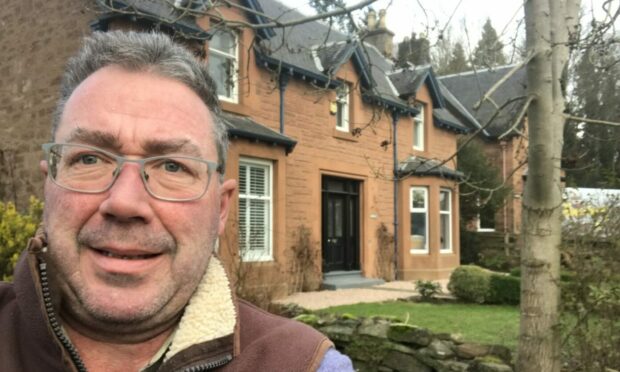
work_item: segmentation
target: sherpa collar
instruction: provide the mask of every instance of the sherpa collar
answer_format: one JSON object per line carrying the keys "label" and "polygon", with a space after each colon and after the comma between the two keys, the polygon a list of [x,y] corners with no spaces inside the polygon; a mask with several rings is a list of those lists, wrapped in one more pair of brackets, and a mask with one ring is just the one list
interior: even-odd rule
{"label": "sherpa collar", "polygon": [[219,259],[212,256],[209,262],[206,272],[189,302],[175,332],[168,351],[165,355],[164,361],[168,360],[177,353],[191,346],[220,338],[234,333],[237,319],[237,311],[233,298],[228,277]]}

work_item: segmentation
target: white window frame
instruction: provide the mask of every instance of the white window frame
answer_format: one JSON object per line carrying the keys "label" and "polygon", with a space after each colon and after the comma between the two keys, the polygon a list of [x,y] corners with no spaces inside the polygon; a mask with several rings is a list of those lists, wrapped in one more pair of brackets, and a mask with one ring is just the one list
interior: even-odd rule
{"label": "white window frame", "polygon": [[[245,157],[239,158],[239,169],[243,166],[256,166],[263,167],[268,171],[266,182],[268,182],[268,196],[251,195],[246,193],[247,190],[243,190],[239,189],[239,205],[242,200],[266,200],[269,202],[267,224],[265,231],[267,232],[266,241],[266,246],[262,253],[258,255],[255,253],[249,254],[249,250],[240,253],[241,261],[248,262],[273,261],[273,162]],[[249,221],[250,209],[249,202],[246,211],[246,221]],[[249,246],[250,233],[246,230],[246,246]],[[246,184],[248,189],[251,181],[249,178],[249,171],[246,175]],[[238,237],[241,238],[241,223],[239,218],[238,230]],[[241,212],[240,207],[238,207],[239,214]],[[241,241],[238,248],[241,249]],[[249,222],[246,228],[249,229]]]}
{"label": "white window frame", "polygon": [[[440,231],[440,253],[452,253],[453,249],[453,237],[452,214],[452,190],[448,189],[440,189],[439,207],[440,219],[439,223]],[[442,246],[441,237],[442,226],[441,225],[442,221],[440,216],[447,215],[448,217],[448,239],[449,245],[446,247]],[[447,193],[448,199],[448,210],[442,210],[441,203],[441,193]]]}
{"label": "white window frame", "polygon": [[[238,103],[238,76],[239,54],[238,52],[239,48],[239,35],[232,30],[226,30],[221,32],[226,32],[232,35],[234,40],[234,50],[233,54],[228,53],[211,47],[211,43],[209,43],[209,49],[208,53],[210,53],[229,59],[233,60],[233,75],[231,78],[232,87],[231,92],[231,96],[219,95],[218,93],[218,98],[223,101],[234,103]],[[213,36],[214,38],[219,34],[216,32]]]}
{"label": "white window frame", "polygon": [[[429,206],[428,198],[429,194],[428,187],[414,186],[410,188],[410,197],[409,201],[410,211],[410,217],[412,213],[425,213],[425,243],[423,249],[418,249],[410,248],[410,254],[429,254],[429,212],[428,204]],[[423,191],[424,197],[424,208],[413,208],[413,195],[415,191]],[[410,224],[413,224],[413,220],[414,219],[410,218]]]}
{"label": "white window frame", "polygon": [[[345,132],[349,132],[350,130],[349,120],[350,116],[350,94],[351,94],[349,86],[347,83],[343,83],[341,86],[336,89],[336,104],[337,108],[336,117],[336,129]],[[339,115],[341,110],[343,115]],[[341,118],[343,120],[338,120]]]}
{"label": "white window frame", "polygon": [[425,133],[425,105],[420,103],[416,104],[416,106],[419,110],[419,113],[413,119],[413,149],[419,151],[425,151],[425,143],[424,139]]}

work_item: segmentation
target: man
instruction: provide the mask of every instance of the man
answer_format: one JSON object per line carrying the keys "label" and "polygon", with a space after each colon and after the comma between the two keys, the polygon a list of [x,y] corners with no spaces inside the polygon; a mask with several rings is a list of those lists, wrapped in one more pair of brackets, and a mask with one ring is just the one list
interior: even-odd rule
{"label": "man", "polygon": [[43,227],[29,245],[14,273],[15,284],[0,283],[0,370],[7,371],[199,371],[217,369],[228,371],[269,371],[352,370],[349,359],[338,353],[324,336],[305,325],[268,314],[234,297],[221,263],[212,255],[216,241],[223,232],[236,182],[222,178],[228,146],[213,82],[207,73],[206,66],[164,35],[114,32],[95,34],[86,40],[78,55],[70,60],[63,80],[52,132],[53,143],[44,145],[45,158],[40,167],[46,177]]}

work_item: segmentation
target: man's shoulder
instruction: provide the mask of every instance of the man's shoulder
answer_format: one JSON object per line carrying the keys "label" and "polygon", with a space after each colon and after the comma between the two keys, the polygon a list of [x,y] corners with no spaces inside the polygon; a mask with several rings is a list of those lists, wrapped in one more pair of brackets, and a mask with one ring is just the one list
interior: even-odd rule
{"label": "man's shoulder", "polygon": [[[324,335],[308,325],[270,313],[247,302],[239,300],[239,320],[241,353],[255,354],[254,361],[259,364],[275,357],[276,364],[264,364],[265,368],[272,370],[316,370],[322,360],[327,350],[333,347],[333,343]],[[299,369],[288,368],[292,365],[299,366]],[[271,358],[266,358],[267,354]]]}
{"label": "man's shoulder", "polygon": [[0,282],[0,310],[4,308],[15,301],[16,297],[13,283],[5,282]]}
{"label": "man's shoulder", "polygon": [[241,328],[251,329],[252,331],[261,332],[273,331],[280,328],[289,330],[303,332],[309,336],[320,338],[325,338],[325,336],[311,327],[300,322],[271,313],[252,304],[244,300],[238,300],[239,318]]}

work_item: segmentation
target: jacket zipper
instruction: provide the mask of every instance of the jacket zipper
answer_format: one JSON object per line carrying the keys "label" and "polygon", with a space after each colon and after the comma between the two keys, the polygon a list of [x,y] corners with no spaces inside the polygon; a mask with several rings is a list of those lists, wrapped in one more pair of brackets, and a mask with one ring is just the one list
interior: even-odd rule
{"label": "jacket zipper", "polygon": [[215,360],[207,363],[197,365],[183,369],[182,372],[198,372],[207,371],[218,368],[226,364],[232,360],[232,356],[229,354],[227,354],[221,358]]}
{"label": "jacket zipper", "polygon": [[88,372],[83,362],[80,357],[78,352],[69,339],[64,333],[56,318],[49,289],[46,264],[45,262],[39,262],[39,274],[43,297],[44,304],[50,325],[54,334],[69,354],[72,361],[79,372]]}
{"label": "jacket zipper", "polygon": [[[88,372],[76,349],[69,339],[64,333],[56,318],[52,303],[47,274],[47,264],[44,262],[39,262],[39,277],[42,290],[44,304],[50,325],[54,334],[69,354],[72,361],[77,369],[78,372]],[[218,368],[228,363],[232,360],[232,355],[226,354],[225,356],[210,362],[197,365],[183,369],[182,372],[198,372],[207,371]]]}

